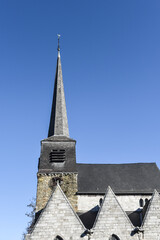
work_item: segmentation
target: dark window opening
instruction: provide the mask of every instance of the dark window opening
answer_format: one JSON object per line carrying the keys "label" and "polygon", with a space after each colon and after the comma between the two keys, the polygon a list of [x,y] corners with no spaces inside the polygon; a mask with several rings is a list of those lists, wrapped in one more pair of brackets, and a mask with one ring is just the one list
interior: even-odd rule
{"label": "dark window opening", "polygon": [[52,150],[49,155],[50,162],[64,162],[65,160],[65,150],[64,149],[61,149],[57,150]]}
{"label": "dark window opening", "polygon": [[101,199],[100,197],[99,203],[100,207],[102,205],[103,201],[102,197]]}
{"label": "dark window opening", "polygon": [[56,240],[63,240],[63,238],[62,238],[58,235],[53,239]]}
{"label": "dark window opening", "polygon": [[145,200],[145,204],[147,204],[149,200],[148,199],[147,197]]}
{"label": "dark window opening", "polygon": [[110,239],[113,240],[120,240],[120,239],[117,235],[113,234],[112,235]]}
{"label": "dark window opening", "polygon": [[144,202],[142,198],[139,200],[139,204],[141,208],[142,207],[144,206]]}

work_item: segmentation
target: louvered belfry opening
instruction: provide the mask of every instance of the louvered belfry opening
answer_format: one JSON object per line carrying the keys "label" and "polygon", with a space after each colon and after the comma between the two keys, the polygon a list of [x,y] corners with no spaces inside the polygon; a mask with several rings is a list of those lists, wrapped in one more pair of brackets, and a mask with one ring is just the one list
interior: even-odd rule
{"label": "louvered belfry opening", "polygon": [[65,150],[64,149],[60,149],[58,150],[53,150],[51,151],[49,156],[50,162],[64,162],[65,160]]}

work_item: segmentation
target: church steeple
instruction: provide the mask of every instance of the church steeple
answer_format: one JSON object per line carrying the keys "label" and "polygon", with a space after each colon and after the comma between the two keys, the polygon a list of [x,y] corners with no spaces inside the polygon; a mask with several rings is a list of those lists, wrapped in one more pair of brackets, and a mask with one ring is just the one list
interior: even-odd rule
{"label": "church steeple", "polygon": [[51,135],[58,136],[64,136],[69,137],[69,133],[67,116],[65,99],[63,81],[62,70],[60,54],[60,50],[59,41],[60,35],[58,35],[58,49],[57,47],[58,52],[57,63],[55,79],[54,89],[52,106],[51,113],[49,129],[48,133],[48,137],[53,136]]}
{"label": "church steeple", "polygon": [[61,188],[65,191],[66,195],[73,205],[76,210],[77,202],[77,197],[76,192],[78,191],[77,186],[77,176],[76,153],[76,141],[70,138],[69,135],[67,116],[64,92],[62,72],[61,61],[60,57],[59,36],[58,37],[58,52],[56,72],[55,79],[53,99],[52,105],[50,122],[48,134],[48,138],[41,140],[41,150],[38,167],[38,172],[37,176],[38,180],[37,187],[37,191],[36,212],[44,208],[53,191],[53,187],[58,179],[61,183]]}

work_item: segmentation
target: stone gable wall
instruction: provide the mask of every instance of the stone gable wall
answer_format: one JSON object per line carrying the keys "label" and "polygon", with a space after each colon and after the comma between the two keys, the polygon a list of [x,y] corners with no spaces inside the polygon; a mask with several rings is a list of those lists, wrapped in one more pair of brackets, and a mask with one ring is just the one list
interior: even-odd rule
{"label": "stone gable wall", "polygon": [[[26,240],[54,240],[54,239],[57,235],[61,236],[64,240],[79,240],[81,239],[81,235],[85,230],[84,226],[83,225],[78,217],[72,208],[68,200],[67,199],[59,186],[57,186],[49,201],[46,206],[46,208],[42,212],[31,234],[27,235]],[[85,236],[83,239],[86,240]]]}
{"label": "stone gable wall", "polygon": [[[84,234],[85,230],[83,225],[80,220],[76,214],[73,210],[69,202],[72,202],[72,206],[76,206],[77,199],[75,194],[77,190],[77,175],[71,174],[58,174],[60,173],[48,176],[46,175],[39,175],[39,183],[44,190],[48,185],[51,190],[50,181],[53,177],[61,177],[63,180],[61,186],[63,190],[63,193],[59,186],[59,192],[55,194],[50,198],[52,191],[51,191],[39,191],[45,195],[48,192],[48,194],[45,203],[43,195],[43,203],[42,201],[39,203],[46,205],[40,220],[32,234],[26,236],[26,240],[53,240],[57,235],[61,236],[64,240],[76,240],[80,239],[89,240],[104,240],[102,239],[110,240],[112,235],[113,234],[117,235],[121,240],[149,240],[153,239],[160,240],[160,200],[159,193],[155,191],[151,200],[144,218],[142,226],[139,233],[132,234],[135,229],[118,200],[113,191],[109,188],[105,197],[104,196],[104,201],[99,212],[94,226],[91,231],[91,234]],[[50,201],[47,200],[52,198],[52,204],[48,207]],[[68,201],[66,197],[68,193]],[[78,207],[74,207],[75,211]],[[74,186],[73,188],[70,186]]]}
{"label": "stone gable wall", "polygon": [[149,205],[144,219],[144,224],[143,222],[142,228],[144,231],[143,237],[145,240],[149,240],[153,239],[160,240],[160,197],[158,192],[156,191],[155,191]]}
{"label": "stone gable wall", "polygon": [[131,236],[131,232],[132,232],[134,228],[131,223],[129,219],[125,213],[122,209],[116,198],[116,197],[110,188],[108,188],[108,191],[105,197],[103,204],[97,217],[96,223],[95,224],[94,231],[92,239],[94,240],[98,240],[107,239],[109,240],[112,235],[113,234],[117,235],[120,239],[127,240],[131,239],[135,240],[139,240],[138,239],[137,235],[133,236]]}

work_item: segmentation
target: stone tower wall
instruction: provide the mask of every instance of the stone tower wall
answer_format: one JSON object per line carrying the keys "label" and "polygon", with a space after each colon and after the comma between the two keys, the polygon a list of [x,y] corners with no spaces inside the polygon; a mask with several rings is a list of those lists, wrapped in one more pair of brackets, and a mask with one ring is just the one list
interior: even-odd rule
{"label": "stone tower wall", "polygon": [[61,179],[61,187],[66,196],[70,202],[74,210],[77,211],[77,196],[76,194],[78,190],[77,183],[77,173],[60,173],[46,174],[42,174],[38,173],[37,176],[37,191],[36,208],[36,212],[37,212],[44,208],[49,199],[56,184],[54,181],[54,179],[59,178]]}

